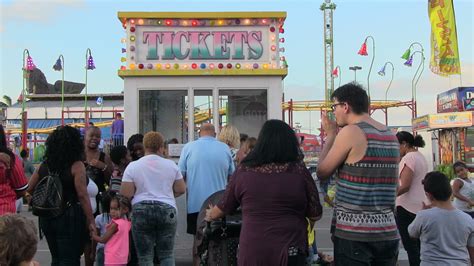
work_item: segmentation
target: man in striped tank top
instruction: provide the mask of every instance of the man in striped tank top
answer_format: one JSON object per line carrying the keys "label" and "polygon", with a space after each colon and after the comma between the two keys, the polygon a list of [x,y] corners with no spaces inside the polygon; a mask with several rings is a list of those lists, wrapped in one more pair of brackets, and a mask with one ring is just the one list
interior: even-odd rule
{"label": "man in striped tank top", "polygon": [[394,211],[398,178],[399,144],[395,135],[384,125],[371,118],[369,114],[369,99],[364,89],[358,83],[349,83],[335,90],[331,96],[333,103],[331,107],[335,117],[335,121],[329,118],[327,112],[322,115],[322,126],[326,136],[325,145],[319,159],[317,174],[319,178],[328,178],[337,171],[335,204],[333,222],[331,230],[333,236],[335,261],[335,265],[396,265],[397,261],[399,244],[399,237],[394,216]]}

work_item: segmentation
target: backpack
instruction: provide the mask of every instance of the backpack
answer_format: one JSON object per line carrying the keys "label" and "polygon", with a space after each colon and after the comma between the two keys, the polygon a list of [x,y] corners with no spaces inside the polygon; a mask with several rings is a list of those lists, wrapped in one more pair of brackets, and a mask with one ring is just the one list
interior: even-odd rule
{"label": "backpack", "polygon": [[48,175],[44,177],[38,182],[32,195],[31,203],[33,216],[34,215],[44,218],[54,218],[59,216],[64,212],[65,206],[63,195],[63,189],[59,174],[55,173],[52,173],[48,171]]}

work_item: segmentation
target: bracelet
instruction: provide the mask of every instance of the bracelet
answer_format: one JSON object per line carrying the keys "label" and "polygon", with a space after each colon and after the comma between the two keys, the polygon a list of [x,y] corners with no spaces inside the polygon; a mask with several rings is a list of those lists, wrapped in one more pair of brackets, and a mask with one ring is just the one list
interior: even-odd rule
{"label": "bracelet", "polygon": [[102,170],[102,172],[106,171],[107,167],[108,167],[106,163],[104,167]]}

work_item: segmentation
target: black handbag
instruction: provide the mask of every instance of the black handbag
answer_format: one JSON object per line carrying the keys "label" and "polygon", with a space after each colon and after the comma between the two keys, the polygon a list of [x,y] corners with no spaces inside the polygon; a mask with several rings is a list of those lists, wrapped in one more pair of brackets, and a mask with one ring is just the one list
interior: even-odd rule
{"label": "black handbag", "polygon": [[219,220],[216,220],[209,223],[209,235],[210,239],[236,238],[240,237],[240,232],[242,225],[242,219],[241,212],[237,212],[237,213],[230,215],[224,217]]}

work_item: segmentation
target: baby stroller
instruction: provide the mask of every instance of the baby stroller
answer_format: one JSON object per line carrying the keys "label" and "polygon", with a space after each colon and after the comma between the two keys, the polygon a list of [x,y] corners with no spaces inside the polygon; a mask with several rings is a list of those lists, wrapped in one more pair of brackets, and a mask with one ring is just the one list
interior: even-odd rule
{"label": "baby stroller", "polygon": [[197,253],[200,259],[200,265],[203,266],[225,265],[232,266],[237,266],[237,257],[242,217],[240,210],[217,221],[207,222],[204,219],[206,214],[206,210],[210,204],[217,205],[224,196],[224,189],[209,196],[202,206],[198,215],[196,238]]}

